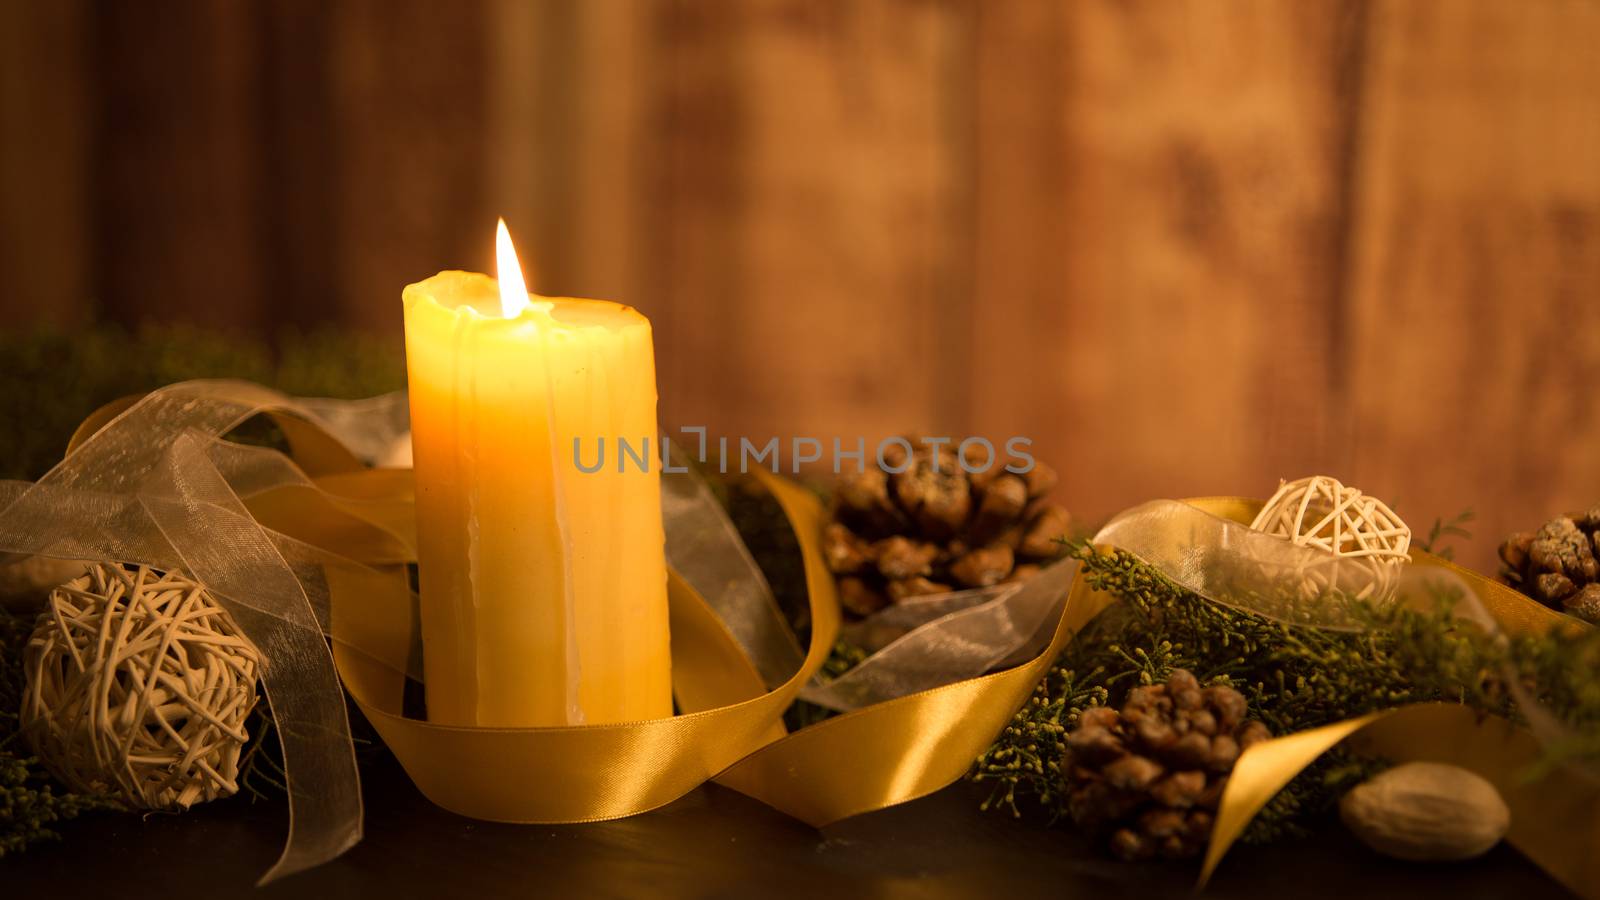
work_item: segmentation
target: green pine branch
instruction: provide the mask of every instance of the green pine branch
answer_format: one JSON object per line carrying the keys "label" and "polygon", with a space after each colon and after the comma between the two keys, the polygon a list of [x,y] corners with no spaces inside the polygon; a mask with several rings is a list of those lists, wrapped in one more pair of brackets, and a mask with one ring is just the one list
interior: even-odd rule
{"label": "green pine branch", "polygon": [[1472,509],[1467,509],[1448,520],[1436,517],[1426,538],[1415,541],[1416,545],[1424,551],[1448,560],[1454,560],[1454,548],[1445,544],[1446,540],[1458,538],[1464,540],[1472,538],[1472,532],[1465,526],[1475,519]]}

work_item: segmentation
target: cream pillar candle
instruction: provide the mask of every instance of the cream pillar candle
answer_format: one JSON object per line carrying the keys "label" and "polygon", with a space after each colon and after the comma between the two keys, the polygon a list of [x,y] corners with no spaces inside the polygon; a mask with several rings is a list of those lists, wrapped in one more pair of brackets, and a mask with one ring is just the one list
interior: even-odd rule
{"label": "cream pillar candle", "polygon": [[[660,506],[654,365],[650,322],[634,309],[607,301],[529,296],[501,222],[499,283],[482,274],[447,271],[405,288],[403,295],[417,496],[424,664],[429,719],[440,723],[493,726],[543,726],[626,721],[671,715],[671,699],[664,545]],[[646,438],[655,460],[645,471],[615,451],[620,437],[637,449]],[[603,438],[607,464],[592,473],[576,464],[576,440],[590,469]]]}

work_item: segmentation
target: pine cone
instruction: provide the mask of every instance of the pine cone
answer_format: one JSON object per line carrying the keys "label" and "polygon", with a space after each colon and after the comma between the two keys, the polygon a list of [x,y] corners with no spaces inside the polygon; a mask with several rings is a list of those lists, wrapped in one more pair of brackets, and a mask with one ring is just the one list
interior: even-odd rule
{"label": "pine cone", "polygon": [[[1021,580],[1039,571],[1039,564],[1059,557],[1072,520],[1065,509],[1042,499],[1056,483],[1055,473],[1040,462],[1026,475],[1007,472],[1002,465],[968,452],[967,467],[986,471],[968,473],[948,445],[939,451],[936,470],[934,449],[915,441],[906,472],[890,473],[875,467],[844,477],[836,488],[831,521],[824,535],[824,556],[838,579],[841,604],[852,614],[863,617],[905,598]],[[896,469],[909,461],[898,444],[888,444],[885,462]]]}
{"label": "pine cone", "polygon": [[1600,504],[1586,512],[1554,518],[1534,533],[1515,533],[1500,546],[1499,553],[1504,565],[1500,575],[1503,581],[1545,604],[1593,623],[1600,623],[1600,538]]}
{"label": "pine cone", "polygon": [[1067,754],[1063,762],[1068,813],[1078,826],[1107,837],[1111,853],[1124,860],[1192,857],[1202,852],[1208,842],[1216,809],[1229,775],[1242,750],[1272,736],[1264,723],[1246,719],[1246,699],[1236,689],[1220,685],[1202,688],[1190,671],[1174,670],[1166,684],[1133,688],[1120,712],[1107,707],[1086,709],[1067,738]]}

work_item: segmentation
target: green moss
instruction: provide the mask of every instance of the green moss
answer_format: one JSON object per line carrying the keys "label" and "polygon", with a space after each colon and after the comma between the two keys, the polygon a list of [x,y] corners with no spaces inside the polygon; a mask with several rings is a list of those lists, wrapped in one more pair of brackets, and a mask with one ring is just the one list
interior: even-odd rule
{"label": "green moss", "polygon": [[323,330],[309,333],[290,333],[279,337],[276,369],[270,383],[291,395],[329,397],[352,399],[374,396],[404,388],[406,376],[403,344],[400,337]]}
{"label": "green moss", "polygon": [[129,332],[111,326],[68,332],[0,332],[0,478],[34,479],[60,460],[70,435],[87,415],[103,404],[120,397],[195,378],[241,378],[271,385],[293,394],[353,398],[383,393],[404,387],[404,352],[399,338],[346,334],[330,331],[283,334],[273,345],[179,326],[165,326]]}

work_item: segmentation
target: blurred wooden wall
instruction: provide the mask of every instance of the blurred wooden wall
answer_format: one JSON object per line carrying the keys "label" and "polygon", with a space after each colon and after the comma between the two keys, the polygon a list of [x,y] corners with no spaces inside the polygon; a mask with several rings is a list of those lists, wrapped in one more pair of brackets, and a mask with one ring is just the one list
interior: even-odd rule
{"label": "blurred wooden wall", "polygon": [[1153,496],[1270,492],[1278,478],[1327,471],[1391,500],[1417,525],[1474,506],[1480,535],[1467,560],[1488,568],[1494,537],[1600,498],[1600,6],[1595,0],[1052,2],[574,0],[166,2],[0,0],[0,231],[7,322],[175,319],[255,331],[323,323],[397,331],[399,286],[445,267],[488,268],[494,215],[505,213],[544,292],[619,297],[644,309],[656,323],[664,418],[732,435],[1024,434],[1065,474],[1064,499],[1089,519]]}

